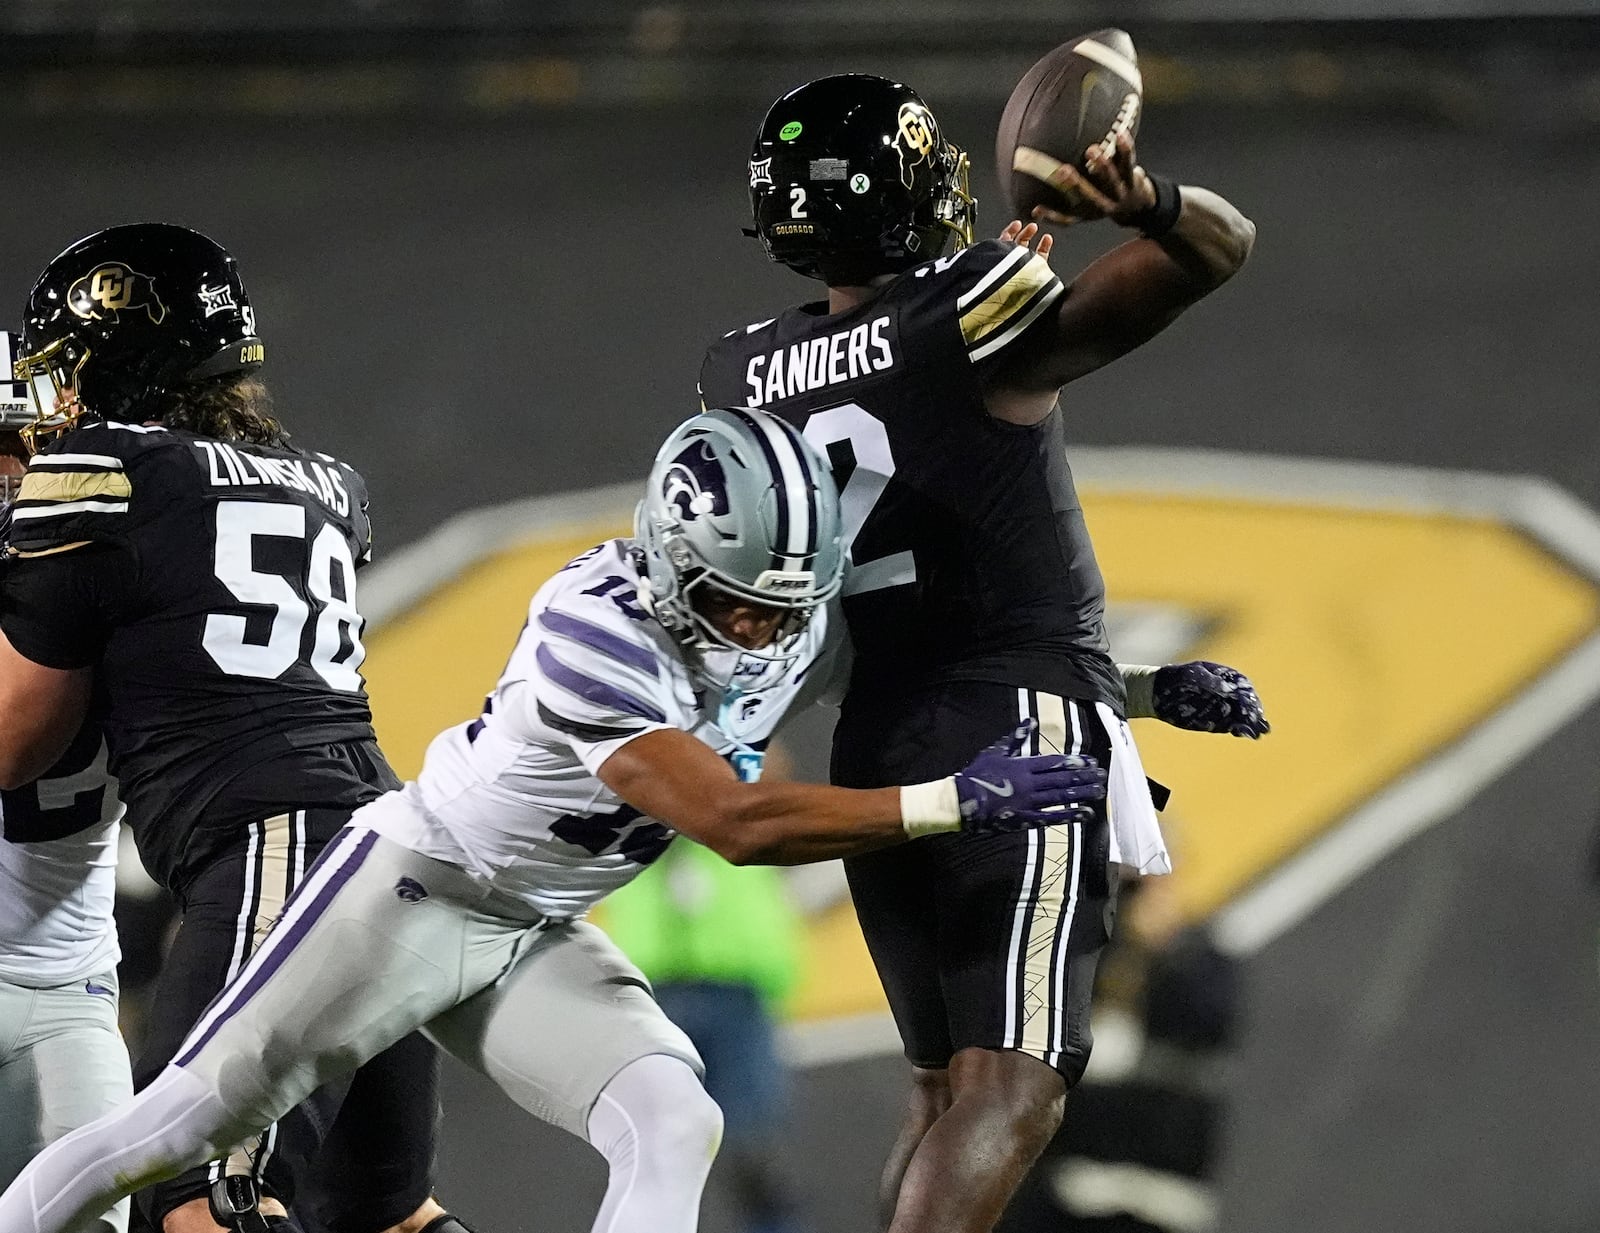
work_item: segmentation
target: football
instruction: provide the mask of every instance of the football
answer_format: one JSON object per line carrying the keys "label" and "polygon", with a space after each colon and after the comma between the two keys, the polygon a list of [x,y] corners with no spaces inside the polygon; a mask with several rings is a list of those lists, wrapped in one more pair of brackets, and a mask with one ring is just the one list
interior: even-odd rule
{"label": "football", "polygon": [[1121,131],[1136,137],[1142,108],[1142,82],[1132,38],[1121,29],[1107,28],[1072,39],[1041,58],[1018,83],[1007,102],[997,136],[995,169],[1016,217],[1027,221],[1036,206],[1071,214],[1076,204],[1073,193],[1060,191],[1048,179],[1063,163],[1083,169],[1086,150],[1097,143],[1109,150]]}

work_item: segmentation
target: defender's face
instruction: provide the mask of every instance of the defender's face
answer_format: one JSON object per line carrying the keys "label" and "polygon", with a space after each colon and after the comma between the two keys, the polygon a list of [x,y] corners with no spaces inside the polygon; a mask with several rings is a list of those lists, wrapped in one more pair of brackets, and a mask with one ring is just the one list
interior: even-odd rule
{"label": "defender's face", "polygon": [[703,586],[695,589],[692,601],[697,611],[725,638],[734,644],[748,650],[762,650],[774,644],[785,632],[786,618],[793,615],[790,609],[754,603],[713,587]]}

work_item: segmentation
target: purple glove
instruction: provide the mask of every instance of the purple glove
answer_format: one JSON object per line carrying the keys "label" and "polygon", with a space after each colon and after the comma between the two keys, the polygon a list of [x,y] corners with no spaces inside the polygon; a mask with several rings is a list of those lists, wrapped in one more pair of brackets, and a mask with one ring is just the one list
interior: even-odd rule
{"label": "purple glove", "polygon": [[1154,674],[1153,699],[1155,717],[1173,726],[1187,730],[1229,734],[1257,739],[1271,730],[1251,680],[1233,668],[1205,660],[1163,666]]}
{"label": "purple glove", "polygon": [[1012,831],[1034,826],[1087,821],[1093,818],[1093,809],[1079,802],[1102,800],[1106,793],[1107,774],[1092,757],[1059,754],[1025,757],[1019,755],[1037,727],[1037,721],[1028,719],[1009,734],[980,752],[964,769],[954,775],[962,818],[961,829],[967,832],[991,832]]}

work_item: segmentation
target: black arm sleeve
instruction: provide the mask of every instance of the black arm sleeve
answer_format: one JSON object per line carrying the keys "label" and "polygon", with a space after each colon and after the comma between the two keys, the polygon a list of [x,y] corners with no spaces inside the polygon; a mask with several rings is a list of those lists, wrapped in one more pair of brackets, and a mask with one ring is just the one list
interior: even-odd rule
{"label": "black arm sleeve", "polygon": [[136,571],[132,555],[125,548],[89,543],[73,551],[13,559],[0,566],[0,628],[19,654],[44,667],[67,670],[91,666],[99,657],[111,633],[130,606]]}

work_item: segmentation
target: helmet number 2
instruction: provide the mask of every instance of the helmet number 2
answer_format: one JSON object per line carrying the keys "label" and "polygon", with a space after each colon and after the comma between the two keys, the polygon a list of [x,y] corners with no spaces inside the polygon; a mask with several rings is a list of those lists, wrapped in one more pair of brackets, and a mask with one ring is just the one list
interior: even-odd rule
{"label": "helmet number 2", "polygon": [[[207,616],[202,646],[217,666],[230,675],[275,680],[303,660],[302,647],[308,625],[314,624],[314,640],[306,662],[330,687],[354,693],[363,686],[358,670],[366,655],[360,639],[362,620],[355,606],[355,566],[347,540],[334,525],[325,522],[307,546],[307,509],[297,504],[223,500],[216,509],[215,574],[245,610],[271,609],[270,621],[264,641],[245,612],[217,612]],[[297,540],[301,550],[288,558],[308,556],[304,596],[284,573],[259,571],[255,568],[256,542],[264,539]],[[335,565],[341,574],[343,594],[335,594]]]}
{"label": "helmet number 2", "polygon": [[796,185],[790,187],[790,196],[791,218],[808,218],[806,207],[807,201],[806,189],[802,186]]}
{"label": "helmet number 2", "polygon": [[[855,553],[853,544],[894,474],[895,465],[885,424],[857,403],[848,403],[812,414],[803,431],[807,441],[825,457],[835,458],[835,449],[848,449],[854,464],[841,488],[841,533],[852,564],[843,589],[847,596],[915,582],[916,572],[914,557],[910,550],[889,553],[864,560]],[[839,462],[834,462],[835,473],[839,472]]]}

